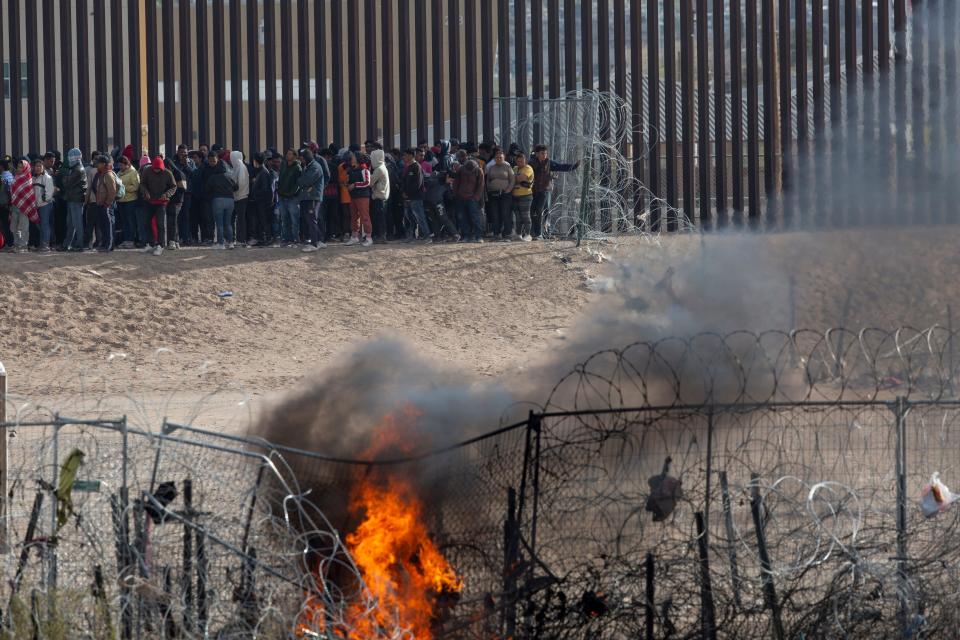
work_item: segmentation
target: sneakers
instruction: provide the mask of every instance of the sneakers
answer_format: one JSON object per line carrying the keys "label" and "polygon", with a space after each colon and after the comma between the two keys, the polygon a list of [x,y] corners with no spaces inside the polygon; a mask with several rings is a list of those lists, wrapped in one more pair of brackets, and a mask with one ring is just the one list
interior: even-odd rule
{"label": "sneakers", "polygon": [[281,248],[281,244],[279,240],[274,240],[270,245],[271,248]]}
{"label": "sneakers", "polygon": [[343,236],[341,241],[346,244],[350,244],[349,243],[352,237],[349,233],[345,233]]}
{"label": "sneakers", "polygon": [[215,250],[222,250],[226,249],[226,246],[222,244],[216,244],[211,247]]}
{"label": "sneakers", "polygon": [[369,247],[373,245],[373,240],[368,236],[366,237],[365,237],[361,244],[364,247]]}
{"label": "sneakers", "polygon": [[344,246],[354,246],[359,244],[360,242],[359,238],[352,236],[347,240],[345,241]]}
{"label": "sneakers", "polygon": [[313,245],[308,244],[303,248],[300,250],[304,253],[309,253],[318,251],[318,247]]}
{"label": "sneakers", "polygon": [[178,243],[174,241],[170,241],[167,245],[167,250],[177,250],[180,248]]}
{"label": "sneakers", "polygon": [[154,249],[153,245],[147,244],[146,244],[142,250],[143,253],[151,253],[155,250]]}
{"label": "sneakers", "polygon": [[233,250],[236,246],[236,243],[234,242],[229,242],[231,243],[227,244],[227,249]]}
{"label": "sneakers", "polygon": [[427,237],[422,240],[422,244],[428,245],[426,244],[432,244],[434,241],[432,237]]}
{"label": "sneakers", "polygon": [[154,256],[158,256],[162,255],[163,251],[163,250],[162,246],[158,245],[153,249],[153,254]]}
{"label": "sneakers", "polygon": [[530,242],[532,241],[532,237],[529,235],[524,235],[520,237],[520,240],[524,242]]}
{"label": "sneakers", "polygon": [[130,249],[134,248],[134,243],[131,241],[123,241],[118,247],[118,248],[125,249]]}
{"label": "sneakers", "polygon": [[258,245],[259,244],[258,240],[254,239],[252,239],[247,242],[247,246],[250,247],[254,247]]}

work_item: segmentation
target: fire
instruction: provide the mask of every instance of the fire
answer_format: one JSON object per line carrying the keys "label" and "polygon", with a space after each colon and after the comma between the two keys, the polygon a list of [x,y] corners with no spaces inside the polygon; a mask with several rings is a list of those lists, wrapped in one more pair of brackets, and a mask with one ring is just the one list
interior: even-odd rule
{"label": "fire", "polygon": [[[375,640],[394,636],[392,632],[401,631],[402,637],[414,640],[431,640],[433,624],[444,604],[457,597],[463,588],[462,582],[430,537],[424,521],[423,504],[411,483],[395,474],[385,473],[370,473],[355,480],[350,493],[349,515],[360,524],[345,537],[347,547],[363,582],[364,600],[350,604],[338,632],[350,640]],[[409,435],[413,424],[420,414],[413,406],[407,406],[403,410],[385,417],[375,432],[371,445],[363,454],[365,459],[373,460],[387,450],[410,454],[414,452]],[[298,636],[304,638],[323,630],[323,606],[317,603],[307,607],[298,629]]]}
{"label": "fire", "polygon": [[356,606],[351,612],[350,635],[351,640],[367,640],[378,637],[378,629],[400,626],[415,640],[427,640],[432,637],[431,624],[435,615],[437,597],[444,594],[457,593],[462,589],[461,581],[430,539],[422,518],[422,508],[410,485],[396,478],[390,478],[383,484],[365,481],[357,487],[352,507],[363,514],[364,520],[345,540],[364,579],[366,588],[379,605],[370,613]]}

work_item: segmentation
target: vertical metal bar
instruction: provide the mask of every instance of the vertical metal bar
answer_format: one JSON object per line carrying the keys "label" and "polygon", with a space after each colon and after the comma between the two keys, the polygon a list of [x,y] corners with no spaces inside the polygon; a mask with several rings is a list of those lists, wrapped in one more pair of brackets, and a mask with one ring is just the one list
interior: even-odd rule
{"label": "vertical metal bar", "polygon": [[526,0],[513,0],[514,6],[514,52],[515,84],[514,95],[518,97],[528,97],[527,58],[527,43],[526,34],[528,23],[526,8]]}
{"label": "vertical metal bar", "polygon": [[206,537],[203,529],[199,529],[195,532],[196,538],[196,555],[197,577],[196,595],[198,626],[198,631],[206,637],[206,633],[209,616],[208,601],[207,597],[208,589],[209,562],[206,549]]}
{"label": "vertical metal bar", "polygon": [[727,141],[726,96],[727,92],[725,51],[724,12],[724,0],[713,0],[713,72],[714,138],[715,202],[718,226],[726,226],[727,194],[727,176],[726,147]]}
{"label": "vertical metal bar", "polygon": [[[243,135],[243,84],[242,59],[245,48],[241,17],[241,4],[236,0],[231,0],[229,9],[230,63],[231,134],[228,146],[232,149],[240,149],[244,146]],[[248,147],[247,152],[247,160],[256,151],[256,147]],[[256,45],[250,42],[249,47],[256,49]],[[300,76],[305,78],[305,73]]]}
{"label": "vertical metal bar", "polygon": [[449,77],[448,87],[449,91],[449,106],[450,136],[461,140],[462,134],[461,122],[463,113],[461,105],[462,88],[461,83],[461,41],[460,28],[462,21],[462,17],[460,13],[460,0],[448,0],[448,10],[447,15],[448,27]]}
{"label": "vertical metal bar", "polygon": [[696,147],[695,143],[696,135],[694,125],[694,96],[693,75],[695,43],[694,38],[694,27],[693,0],[680,0],[680,24],[681,38],[680,45],[681,67],[681,85],[682,101],[681,110],[682,150],[682,176],[683,212],[692,222],[696,215],[696,188],[694,176],[695,151]]}
{"label": "vertical metal bar", "polygon": [[895,460],[897,509],[896,513],[898,592],[899,604],[898,619],[905,638],[908,632],[909,616],[909,603],[906,596],[908,587],[907,582],[907,560],[908,556],[906,506],[907,501],[906,478],[907,471],[906,464],[906,420],[909,407],[906,399],[902,396],[897,398],[894,408],[896,420],[895,428],[896,450]]}
{"label": "vertical metal bar", "polygon": [[[298,92],[297,97],[299,117],[299,135],[297,141],[316,140],[317,131],[314,132],[310,117],[311,89],[311,80],[316,81],[316,75],[311,75],[308,52],[322,44],[325,39],[320,38],[318,33],[310,38],[309,27],[309,3],[305,0],[298,0],[297,7],[297,19],[296,23],[298,38],[296,54],[296,58],[298,65]],[[374,63],[368,76],[368,83],[375,83],[376,77],[374,70],[378,68],[376,64],[376,46],[368,42],[367,55],[373,59]],[[368,11],[371,33],[375,24],[375,16]],[[375,99],[369,104],[376,105]],[[376,111],[374,107],[373,112],[375,117]]]}
{"label": "vertical metal bar", "polygon": [[[91,151],[90,91],[89,72],[89,53],[92,48],[88,39],[88,7],[87,0],[77,0],[75,5],[76,11],[76,36],[77,68],[76,79],[77,83],[78,135],[80,147],[84,154]],[[19,63],[12,59],[11,64],[11,105],[15,107],[11,111],[11,121],[15,153],[19,148],[19,138],[21,130],[19,123],[14,121],[14,117],[19,118]],[[139,91],[139,64],[137,62],[138,74],[137,86]],[[135,104],[139,104],[139,93]],[[15,43],[11,37],[11,47]],[[11,3],[12,7],[18,3]],[[13,75],[16,67],[16,76]]]}
{"label": "vertical metal bar", "polygon": [[548,0],[548,26],[547,30],[548,50],[549,84],[549,98],[554,99],[559,98],[561,94],[561,73],[560,40],[561,29],[560,24],[560,0]]}
{"label": "vertical metal bar", "polygon": [[581,33],[581,82],[583,90],[593,90],[594,86],[593,52],[592,15],[592,2],[584,1],[580,3],[581,13],[580,25]]}
{"label": "vertical metal bar", "polygon": [[841,104],[840,84],[841,78],[840,74],[841,64],[840,27],[839,4],[840,0],[829,0],[828,11],[829,50],[828,55],[831,108],[830,112],[831,126],[837,126],[841,119]]}
{"label": "vertical metal bar", "polygon": [[[873,6],[872,2],[865,2],[861,5],[862,35],[862,64],[864,74],[871,75],[874,69],[873,46]],[[880,0],[879,4],[884,4],[884,0]]]}
{"label": "vertical metal bar", "polygon": [[481,24],[481,63],[480,67],[482,91],[482,119],[483,139],[489,141],[494,139],[494,94],[493,71],[494,60],[493,31],[493,8],[494,4],[492,0],[480,0]]}
{"label": "vertical metal bar", "polygon": [[[659,24],[658,9],[660,0],[648,0],[647,9],[647,51],[648,71],[647,75],[648,99],[648,133],[647,146],[649,179],[647,185],[655,202],[650,212],[650,231],[659,232],[661,227],[661,215],[662,207],[659,201],[662,197],[660,182],[660,144],[663,134],[660,123],[660,73]],[[640,78],[634,78],[635,82]]]}
{"label": "vertical metal bar", "polygon": [[715,640],[717,637],[715,608],[711,581],[707,538],[708,534],[704,514],[700,512],[695,512],[695,522],[697,533],[698,556],[700,572],[701,618],[701,638]]}
{"label": "vertical metal bar", "polygon": [[183,609],[183,622],[185,630],[189,632],[194,631],[193,608],[194,603],[193,584],[193,532],[192,525],[194,516],[192,498],[192,479],[188,478],[183,480],[183,494],[184,514],[183,537],[182,570],[181,585]]}
{"label": "vertical metal bar", "polygon": [[889,0],[882,0],[878,3],[877,20],[877,39],[878,59],[879,69],[884,72],[890,68],[890,59],[891,47],[889,31],[890,31],[890,4]]}
{"label": "vertical metal bar", "polygon": [[779,133],[777,123],[778,111],[776,107],[777,98],[776,65],[777,52],[776,45],[776,24],[774,6],[774,0],[762,0],[762,42],[764,111],[763,140],[764,172],[764,188],[769,210],[769,203],[776,190],[777,171],[776,170]]}
{"label": "vertical metal bar", "polygon": [[[213,0],[212,7],[212,39],[213,61],[213,106],[214,128],[214,142],[224,145],[227,143],[225,121],[226,98],[225,93],[225,55],[224,0]],[[151,53],[154,49],[148,49]]]}
{"label": "vertical metal bar", "polygon": [[[638,225],[645,205],[645,199],[642,187],[645,181],[643,174],[644,147],[643,125],[644,121],[643,96],[643,85],[646,81],[643,74],[642,43],[643,24],[642,19],[642,0],[631,0],[630,9],[630,66],[631,88],[630,94],[632,135],[631,140],[631,151],[633,178],[638,187],[634,195],[634,223]],[[626,93],[626,87],[622,90]]]}
{"label": "vertical metal bar", "polygon": [[[11,150],[14,157],[23,155],[23,111],[22,102],[24,98],[21,89],[21,61],[20,57],[22,49],[20,30],[20,2],[8,0],[7,4],[8,10],[9,48],[9,67],[11,142]],[[84,45],[87,41],[87,21],[86,0],[78,0],[84,6],[84,10],[81,14],[78,7],[78,17],[83,16],[83,30],[78,29],[78,36],[82,32]],[[86,122],[84,128],[89,130],[90,123]],[[87,108],[81,104],[82,109]]]}
{"label": "vertical metal bar", "polygon": [[[350,143],[344,143],[343,112],[343,106],[346,102],[344,95],[343,72],[343,53],[346,46],[343,36],[342,5],[343,0],[330,0],[330,25],[328,33],[330,42],[331,60],[331,96],[332,136],[336,146],[346,146]],[[401,31],[400,42],[410,35]],[[404,65],[400,64],[402,71]],[[401,0],[404,4],[406,0]]]}
{"label": "vertical metal bar", "polygon": [[761,208],[759,190],[759,151],[758,51],[757,47],[758,29],[757,0],[746,0],[746,24],[747,112],[748,127],[747,134],[748,194],[748,215],[752,225],[758,223],[761,213]]}
{"label": "vertical metal bar", "polygon": [[[699,148],[697,155],[699,174],[699,187],[700,221],[703,228],[708,229],[711,223],[710,146],[709,106],[709,17],[707,0],[697,0],[696,24],[697,42],[697,85],[698,99],[697,103]],[[723,75],[715,79],[716,84],[723,86]],[[722,23],[722,14],[716,16],[716,21]],[[717,163],[722,165],[722,157],[718,157]]]}
{"label": "vertical metal bar", "polygon": [[464,0],[464,5],[465,75],[466,87],[465,85],[466,102],[464,111],[466,115],[466,139],[475,143],[478,139],[477,112],[484,109],[478,102],[477,83],[478,70],[477,65],[477,25],[475,0]]}
{"label": "vertical metal bar", "polygon": [[[614,79],[616,86],[616,95],[635,110],[638,105],[632,105],[626,79],[627,69],[627,49],[626,30],[627,26],[626,11],[626,0],[614,0]],[[624,123],[622,119],[617,125],[621,128],[616,133],[618,139],[622,139]],[[638,84],[642,81],[642,77],[638,77]],[[627,150],[620,150],[625,154]]]}
{"label": "vertical metal bar", "polygon": [[[394,0],[381,0],[381,73],[383,101],[383,116],[381,122],[384,146],[389,149],[395,145],[394,138],[395,104],[394,95],[394,86],[396,55],[394,48],[394,19],[393,8]],[[475,104],[470,108],[475,108]]]}
{"label": "vertical metal bar", "polygon": [[728,546],[728,556],[730,564],[734,602],[737,608],[742,607],[741,598],[742,583],[739,573],[736,550],[738,537],[734,528],[730,496],[726,470],[718,473],[721,491],[722,507],[724,518],[724,524]]}
{"label": "vertical metal bar", "polygon": [[[126,144],[128,139],[125,129],[125,110],[123,71],[124,56],[114,58],[111,68],[113,120],[112,124],[114,143],[121,148]],[[53,120],[56,115],[55,87],[57,82],[57,74],[54,66],[55,52],[47,49],[45,59],[45,66],[46,82],[45,91],[47,107],[46,111],[47,147],[52,149],[58,146],[49,142],[55,137],[56,125]],[[123,33],[123,2],[112,2],[110,11],[111,33],[118,34]],[[55,26],[52,13],[53,0],[45,0],[44,21],[45,42],[54,42],[53,30]]]}
{"label": "vertical metal bar", "polygon": [[751,512],[755,528],[758,547],[758,551],[761,567],[761,579],[763,586],[765,605],[770,611],[773,625],[773,636],[778,640],[784,640],[786,636],[781,616],[779,603],[773,578],[772,568],[765,537],[765,525],[763,521],[763,507],[758,485],[759,477],[755,474],[751,474],[751,487],[752,491]]}
{"label": "vertical metal bar", "polygon": [[[530,0],[531,30],[531,65],[532,95],[535,100],[541,100],[545,94],[543,26],[543,0]],[[549,34],[552,37],[560,34]]]}
{"label": "vertical metal bar", "polygon": [[[5,119],[0,115],[0,149],[7,149]],[[2,103],[8,98],[5,94],[4,84],[2,75],[3,65],[3,61],[0,59],[0,103]],[[4,49],[4,30],[3,25],[0,25],[0,57]],[[61,4],[61,10],[66,12],[69,21],[69,5],[65,4]],[[66,38],[69,39],[69,34],[71,30],[69,25],[63,29]],[[63,74],[68,77],[63,79],[69,82],[69,78],[72,74],[72,69],[68,66],[69,73]],[[65,59],[64,64],[70,64]],[[64,104],[65,110],[68,105]]]}
{"label": "vertical metal bar", "polygon": [[[174,5],[173,0],[163,0],[161,7],[162,32],[164,36],[162,69],[164,104],[164,133],[165,149],[167,157],[173,157],[176,150],[175,109],[175,87],[174,50]],[[121,140],[116,139],[119,132],[114,131],[115,143],[120,144]],[[239,51],[235,47],[232,51]],[[119,64],[119,58],[115,61]],[[119,89],[115,87],[115,92]]]}
{"label": "vertical metal bar", "polygon": [[577,58],[576,5],[576,0],[565,0],[563,13],[564,33],[564,73],[565,77],[564,88],[566,93],[576,91],[578,87]]}
{"label": "vertical metal bar", "polygon": [[609,0],[597,0],[597,62],[598,66],[597,73],[598,90],[603,93],[610,92],[610,53]]}
{"label": "vertical metal bar", "polygon": [[[60,77],[61,89],[61,98],[63,135],[62,140],[64,151],[77,145],[74,124],[74,84],[73,61],[75,46],[72,35],[74,30],[71,19],[72,7],[71,3],[59,3],[60,11],[59,49],[60,57],[60,67],[64,70]],[[0,127],[0,148],[6,148],[3,138],[2,127]],[[0,41],[2,41],[2,29],[0,29]],[[0,82],[0,94],[2,94],[2,82]],[[2,42],[0,42],[0,49],[2,49]]]}
{"label": "vertical metal bar", "polygon": [[[429,91],[427,75],[428,71],[425,63],[415,64],[416,90],[415,100],[416,110],[417,142],[428,140],[428,95]],[[414,15],[415,33],[420,37],[425,38],[427,33],[426,4],[427,0],[414,0]]]}
{"label": "vertical metal bar", "polygon": [[655,566],[653,553],[647,552],[644,565],[645,583],[644,614],[645,624],[645,640],[653,640],[655,636],[655,621],[656,613],[654,604],[655,602]]}
{"label": "vertical metal bar", "polygon": [[732,206],[738,223],[740,222],[744,208],[743,185],[743,89],[742,66],[742,21],[741,0],[730,0],[730,56],[731,90],[731,168]]}
{"label": "vertical metal bar", "polygon": [[[277,134],[277,92],[276,69],[277,47],[275,27],[275,6],[276,0],[264,0],[263,7],[263,53],[265,93],[264,98],[265,104],[264,113],[266,122],[265,131],[265,143],[267,147],[280,147],[279,151],[283,152],[282,144],[278,145]],[[339,24],[332,37],[336,40],[339,36]],[[337,0],[333,0],[333,6],[337,7]],[[205,141],[201,136],[201,142]]]}
{"label": "vertical metal bar", "polygon": [[[209,47],[202,44],[208,42],[207,29],[207,2],[199,2],[194,5],[196,42],[200,44],[194,50],[197,73],[196,93],[197,107],[197,131],[199,144],[211,144],[210,133],[209,106],[210,95],[209,66]],[[273,55],[265,55],[264,59],[268,62],[273,59]],[[271,6],[274,0],[265,0],[265,6]],[[267,42],[272,42],[272,29],[270,38]],[[268,117],[268,128],[272,119]]]}
{"label": "vertical metal bar", "polygon": [[[793,137],[792,126],[793,113],[792,106],[792,88],[791,77],[793,73],[791,34],[791,13],[790,0],[780,0],[779,7],[779,40],[777,53],[779,65],[779,82],[780,132],[779,137],[781,161],[780,168],[781,191],[788,191]],[[789,227],[791,223],[792,213],[788,202],[784,200],[784,225]]]}
{"label": "vertical metal bar", "polygon": [[[40,148],[39,122],[41,115],[41,107],[39,103],[39,66],[35,61],[28,64],[29,69],[27,75],[28,86],[27,97],[28,147],[29,151],[42,154],[44,150]],[[26,5],[26,36],[28,40],[36,42],[41,38],[37,28],[37,14],[40,7],[34,3],[34,6]],[[98,115],[98,122],[101,117],[103,121],[103,129],[99,132],[102,138],[106,137],[101,133],[106,131],[106,120],[107,112],[106,93],[105,88],[102,95],[103,101],[98,100],[99,109],[104,113]],[[101,6],[95,20],[96,27],[105,32],[105,22],[107,18],[103,0],[99,0]],[[45,56],[50,56],[53,52],[52,48],[44,50]],[[106,81],[105,76],[101,82],[105,85]],[[15,0],[13,4],[19,3]]]}
{"label": "vertical metal bar", "polygon": [[[808,63],[807,0],[795,0],[796,48],[795,52],[797,121],[797,175],[810,177],[810,173],[812,149],[810,139],[808,100]],[[802,215],[806,220],[810,220],[811,190],[800,185],[795,189],[797,208],[793,215],[798,217]],[[823,0],[814,0],[819,3]]]}
{"label": "vertical metal bar", "polygon": [[[50,498],[51,507],[49,524],[51,534],[55,535],[57,531],[57,499],[55,491],[58,484],[59,464],[59,434],[62,424],[58,414],[53,424],[52,454]],[[54,544],[47,549],[48,569],[45,586],[48,591],[56,591],[58,578],[57,573],[57,549]]]}
{"label": "vertical metal bar", "polygon": [[906,31],[907,27],[906,0],[894,0],[894,20],[895,42],[895,58],[898,60],[905,60],[907,55],[906,46]]}
{"label": "vertical metal bar", "polygon": [[498,86],[500,127],[499,145],[504,146],[509,142],[509,132],[511,117],[510,103],[508,99],[511,94],[510,85],[510,63],[509,0],[498,0],[497,22],[498,26],[498,43],[497,47],[498,59]]}
{"label": "vertical metal bar", "polygon": [[[320,146],[325,146],[330,142],[327,125],[328,79],[328,74],[326,48],[328,39],[327,31],[326,2],[314,2],[314,45],[315,67],[314,71],[316,98],[316,129],[317,141]],[[383,4],[383,11],[388,12],[392,6],[392,2],[385,0]],[[389,35],[388,27],[392,24],[384,19],[384,36]],[[385,83],[392,82],[392,74],[388,79],[385,75]],[[384,47],[392,43],[392,39],[383,43]]]}
{"label": "vertical metal bar", "polygon": [[[193,72],[194,64],[191,56],[180,55],[180,99],[181,121],[181,142],[190,148],[194,148],[193,111]],[[191,26],[191,4],[186,2],[179,2],[179,37],[182,44],[190,40]],[[248,2],[248,30],[249,54],[252,58],[257,48],[254,44],[258,27],[256,16],[256,2]],[[259,122],[251,117],[249,126],[252,143],[255,139],[254,136],[258,135]],[[252,114],[258,101],[254,98],[255,94],[251,93],[250,106]],[[138,132],[134,131],[130,133],[136,140]],[[256,145],[251,144],[251,149],[255,149]],[[249,39],[252,30],[253,39]]]}
{"label": "vertical metal bar", "polygon": [[359,65],[360,59],[363,54],[360,48],[359,25],[359,0],[347,0],[347,46],[346,50],[348,74],[348,84],[349,104],[348,108],[349,139],[351,143],[362,141],[362,135],[360,131],[361,113],[362,105],[360,99],[360,70]]}
{"label": "vertical metal bar", "polygon": [[511,486],[508,490],[508,504],[507,515],[504,525],[504,558],[503,575],[504,579],[501,618],[501,627],[504,638],[514,638],[516,631],[517,568],[519,558],[519,526],[517,520],[517,493]]}
{"label": "vertical metal bar", "polygon": [[[410,66],[398,60],[398,67],[400,134],[401,147],[405,150],[410,147],[411,120],[410,105]],[[409,16],[409,0],[399,0],[398,11],[398,21],[399,27],[398,42],[405,42],[410,40]]]}
{"label": "vertical metal bar", "polygon": [[[666,164],[666,198],[668,207],[675,209],[679,206],[678,199],[678,189],[676,173],[678,155],[677,150],[676,76],[675,11],[674,0],[663,0],[664,58],[665,100]],[[670,212],[668,216],[668,231],[674,231],[677,227],[676,213]]]}
{"label": "vertical metal bar", "polygon": [[855,81],[857,73],[857,45],[856,41],[857,35],[856,6],[856,0],[844,0],[844,16],[845,20],[844,31],[845,57],[845,62],[847,74],[848,90],[852,91],[853,84]]}
{"label": "vertical metal bar", "polygon": [[811,44],[812,50],[812,89],[814,105],[814,135],[816,140],[821,141],[825,130],[825,96],[824,92],[825,82],[824,32],[823,1],[811,0],[812,24]]}
{"label": "vertical metal bar", "polygon": [[530,522],[530,551],[532,555],[536,556],[537,544],[537,525],[539,510],[540,486],[541,450],[542,444],[542,417],[536,414],[532,419],[535,436],[535,440],[533,456],[532,500],[533,500]]}
{"label": "vertical metal bar", "polygon": [[[280,34],[281,84],[282,136],[282,146],[298,147],[298,141],[294,140],[293,77],[292,42],[293,38],[292,13],[292,0],[280,0]],[[358,105],[355,101],[350,103],[351,120],[357,116]],[[349,61],[356,61],[356,55],[349,55]],[[356,0],[349,3],[351,7],[356,7]],[[351,52],[358,51],[352,48]]]}
{"label": "vertical metal bar", "polygon": [[444,123],[444,70],[443,65],[448,49],[443,46],[443,26],[444,0],[432,0],[430,16],[431,28],[431,50],[436,51],[445,51],[444,55],[431,55],[432,70],[430,88],[432,95],[432,105],[433,137],[434,141],[447,138]]}
{"label": "vertical metal bar", "polygon": [[158,60],[155,52],[159,49],[156,8],[156,2],[145,2],[146,38],[146,48],[145,52],[147,88],[146,92],[147,108],[148,144],[151,156],[159,151],[160,130],[159,121],[159,105],[158,86],[159,82],[158,65]]}

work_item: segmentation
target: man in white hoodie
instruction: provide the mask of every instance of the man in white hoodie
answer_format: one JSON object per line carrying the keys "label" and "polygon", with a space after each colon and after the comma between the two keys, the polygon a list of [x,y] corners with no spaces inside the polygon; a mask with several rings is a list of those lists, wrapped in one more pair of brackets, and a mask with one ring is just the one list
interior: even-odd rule
{"label": "man in white hoodie", "polygon": [[227,170],[228,175],[237,186],[234,196],[234,220],[235,242],[243,246],[247,246],[246,211],[250,189],[249,173],[244,161],[243,153],[235,150],[230,152],[230,165]]}
{"label": "man in white hoodie", "polygon": [[373,238],[376,243],[386,243],[386,221],[385,217],[386,203],[390,196],[390,183],[389,174],[385,162],[385,152],[381,149],[374,149],[371,154],[371,164],[372,168],[371,185],[372,192],[371,205],[371,219],[373,230]]}

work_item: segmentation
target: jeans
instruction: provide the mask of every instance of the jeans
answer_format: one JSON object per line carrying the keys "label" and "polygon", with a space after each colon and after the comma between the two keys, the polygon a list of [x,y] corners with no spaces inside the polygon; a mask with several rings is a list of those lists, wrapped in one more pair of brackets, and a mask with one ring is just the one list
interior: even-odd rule
{"label": "jeans", "polygon": [[64,249],[70,249],[79,250],[83,248],[84,223],[83,213],[84,204],[80,202],[67,202],[68,215],[66,235],[64,241]]}
{"label": "jeans", "polygon": [[54,203],[51,202],[39,208],[40,226],[41,235],[40,242],[40,247],[44,249],[49,248],[51,239],[54,208]]}
{"label": "jeans", "polygon": [[138,204],[136,200],[133,201],[117,203],[117,222],[121,229],[122,237],[122,242],[133,242],[136,238],[136,234],[138,218],[137,214]]}
{"label": "jeans", "polygon": [[404,209],[408,220],[407,235],[408,238],[414,238],[414,229],[419,228],[421,240],[430,237],[430,229],[426,217],[422,200],[404,200]]}
{"label": "jeans", "polygon": [[280,198],[279,206],[281,221],[281,239],[285,242],[297,242],[299,238],[299,229],[300,215],[299,202],[293,198]]}
{"label": "jeans", "polygon": [[109,251],[113,249],[114,211],[113,206],[103,206],[95,204],[90,204],[90,210],[91,216],[94,220],[98,233],[100,242],[98,248],[105,251]]}
{"label": "jeans", "polygon": [[166,246],[171,242],[178,242],[178,227],[177,223],[179,214],[181,209],[181,203],[168,203],[163,214],[158,214],[158,244],[161,246]]}
{"label": "jeans", "polygon": [[457,204],[460,220],[460,232],[463,239],[470,239],[474,241],[478,241],[482,239],[485,231],[478,201],[471,199],[458,199]]}
{"label": "jeans", "polygon": [[531,205],[534,197],[531,194],[526,196],[515,196],[513,199],[513,212],[516,218],[516,233],[522,237],[530,234],[531,220]]}
{"label": "jeans", "polygon": [[232,197],[219,197],[211,200],[210,204],[216,228],[217,236],[217,241],[222,247],[226,243],[233,243],[234,239],[232,224],[232,220],[235,201]]}
{"label": "jeans", "polygon": [[152,220],[156,215],[158,232],[161,218],[165,218],[166,209],[166,205],[160,204],[157,205],[145,203],[138,210],[138,225],[140,240],[144,245],[161,244],[154,236]]}
{"label": "jeans", "polygon": [[538,193],[534,193],[530,212],[531,220],[531,234],[534,238],[542,236],[542,226],[543,214],[546,212],[548,192],[544,191]]}
{"label": "jeans", "polygon": [[11,205],[10,209],[11,213],[11,230],[13,235],[15,247],[26,249],[28,243],[30,226],[30,221],[26,214],[21,213],[19,209]]}
{"label": "jeans", "polygon": [[306,238],[308,243],[312,245],[317,246],[325,240],[326,232],[326,223],[323,213],[323,200],[305,200],[300,202],[300,211],[301,219],[306,229]]}

